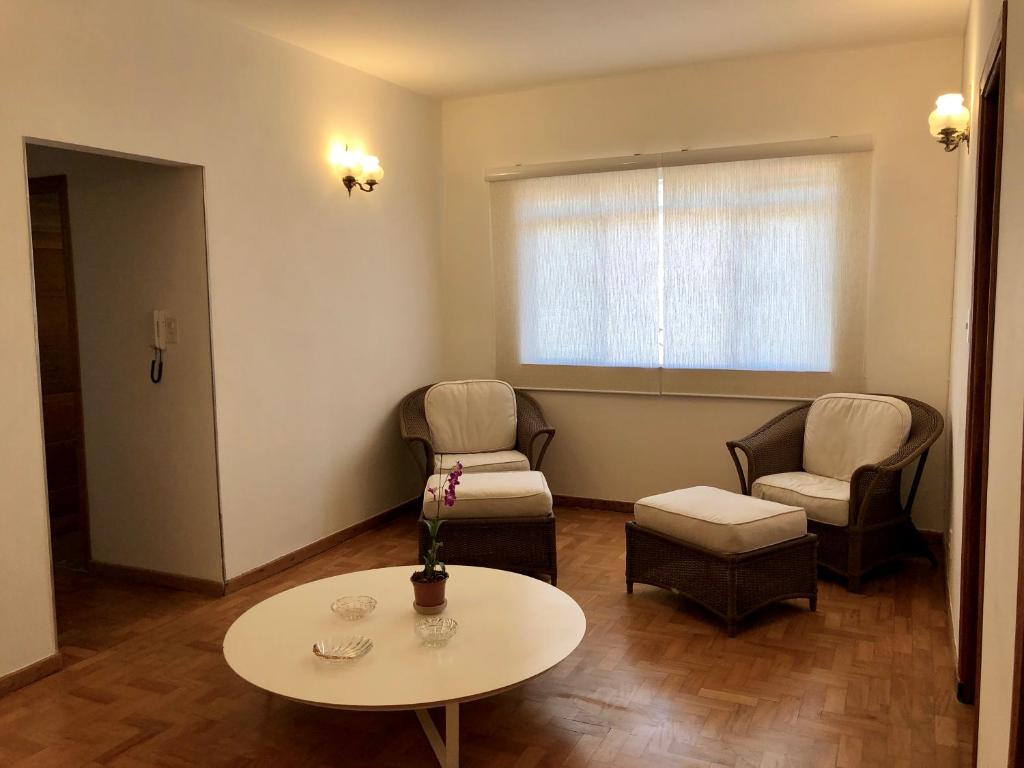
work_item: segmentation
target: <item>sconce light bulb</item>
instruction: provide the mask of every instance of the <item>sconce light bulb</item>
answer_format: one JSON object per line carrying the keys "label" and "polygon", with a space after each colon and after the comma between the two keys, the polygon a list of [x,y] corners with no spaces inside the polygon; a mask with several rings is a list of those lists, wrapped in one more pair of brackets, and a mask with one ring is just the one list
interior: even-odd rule
{"label": "sconce light bulb", "polygon": [[347,145],[344,145],[339,142],[336,142],[331,145],[329,152],[329,161],[339,175],[342,177],[352,176],[357,178],[361,176],[363,171],[363,158],[361,154],[355,151],[349,149]]}
{"label": "sconce light bulb", "polygon": [[339,142],[332,142],[329,149],[328,156],[328,161],[331,166],[337,169],[341,166],[344,160],[345,153],[347,152],[346,146]]}

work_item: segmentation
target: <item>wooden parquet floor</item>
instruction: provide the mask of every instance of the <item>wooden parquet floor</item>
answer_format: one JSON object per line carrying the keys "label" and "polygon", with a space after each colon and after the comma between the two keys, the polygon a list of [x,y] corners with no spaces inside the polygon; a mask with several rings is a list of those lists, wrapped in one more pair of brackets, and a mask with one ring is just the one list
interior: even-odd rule
{"label": "wooden parquet floor", "polygon": [[[462,707],[462,765],[472,767],[601,766],[676,768],[683,766],[832,766],[837,768],[970,765],[972,710],[955,702],[942,572],[923,563],[908,563],[868,583],[865,595],[850,595],[838,584],[822,582],[818,613],[811,614],[799,603],[766,610],[744,625],[738,638],[728,639],[721,624],[667,592],[640,585],[631,597],[624,593],[624,515],[599,510],[559,509],[559,585],[579,602],[588,617],[588,633],[577,651],[551,672],[516,690]],[[100,581],[92,589],[84,578],[59,594],[75,596],[77,612],[67,615],[62,635],[72,643],[62,672],[0,699],[0,766],[339,766],[430,767],[436,762],[412,713],[356,713],[313,708],[267,695],[234,676],[223,660],[220,641],[231,622],[255,602],[294,585],[341,572],[411,562],[415,549],[415,521],[406,518],[358,537],[270,579],[218,600],[149,589],[130,598]]]}
{"label": "wooden parquet floor", "polygon": [[136,637],[159,631],[162,625],[195,608],[210,602],[213,598],[192,593],[136,584],[65,568],[56,568],[54,577],[58,624],[58,641],[65,665],[72,665]]}

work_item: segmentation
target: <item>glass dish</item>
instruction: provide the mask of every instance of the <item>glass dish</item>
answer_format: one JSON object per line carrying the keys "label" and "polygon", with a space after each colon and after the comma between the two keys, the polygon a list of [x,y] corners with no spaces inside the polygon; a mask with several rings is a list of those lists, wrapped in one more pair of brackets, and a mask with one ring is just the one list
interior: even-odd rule
{"label": "glass dish", "polygon": [[458,623],[452,618],[444,616],[431,616],[418,621],[416,625],[416,634],[424,645],[430,647],[441,647],[447,644],[452,637],[457,633]]}
{"label": "glass dish", "polygon": [[367,595],[359,595],[357,596],[344,596],[339,598],[332,603],[331,609],[336,615],[345,620],[350,621],[354,621],[362,619],[372,613],[377,604],[376,600],[372,597]]}
{"label": "glass dish", "polygon": [[313,643],[313,653],[317,658],[329,663],[336,663],[354,660],[366,655],[373,647],[373,642],[368,638],[360,636],[330,638]]}

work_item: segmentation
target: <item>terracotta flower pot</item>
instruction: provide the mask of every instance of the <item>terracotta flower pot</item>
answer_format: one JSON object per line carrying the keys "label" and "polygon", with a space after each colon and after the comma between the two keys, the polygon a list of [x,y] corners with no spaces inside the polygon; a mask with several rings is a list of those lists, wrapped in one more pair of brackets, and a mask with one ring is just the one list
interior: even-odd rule
{"label": "terracotta flower pot", "polygon": [[445,604],[445,590],[448,574],[444,573],[441,578],[431,581],[420,580],[421,572],[416,572],[410,578],[413,585],[415,608],[438,609]]}

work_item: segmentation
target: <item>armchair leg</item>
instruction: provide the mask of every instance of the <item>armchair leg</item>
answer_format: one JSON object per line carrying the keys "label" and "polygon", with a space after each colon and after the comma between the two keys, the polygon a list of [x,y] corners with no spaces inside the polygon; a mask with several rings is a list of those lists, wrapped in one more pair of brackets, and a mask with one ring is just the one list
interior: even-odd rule
{"label": "armchair leg", "polygon": [[912,546],[924,557],[928,559],[933,568],[939,567],[939,561],[928,542],[919,530],[912,522],[908,522],[912,541]]}
{"label": "armchair leg", "polygon": [[939,565],[939,561],[932,550],[930,546],[922,539],[924,550],[924,556],[928,559],[930,563],[933,568],[937,568]]}
{"label": "armchair leg", "polygon": [[847,578],[848,582],[847,589],[852,593],[860,593],[862,590],[862,549],[863,543],[862,539],[863,535],[859,530],[851,530],[848,547]]}

